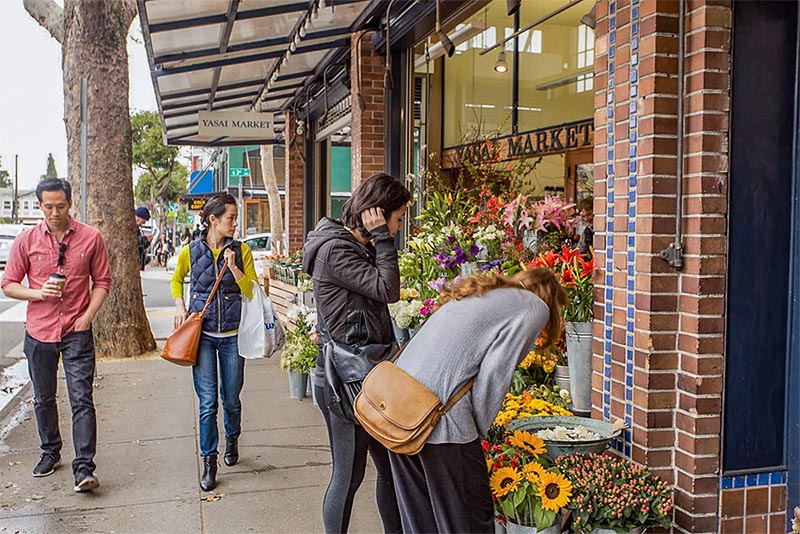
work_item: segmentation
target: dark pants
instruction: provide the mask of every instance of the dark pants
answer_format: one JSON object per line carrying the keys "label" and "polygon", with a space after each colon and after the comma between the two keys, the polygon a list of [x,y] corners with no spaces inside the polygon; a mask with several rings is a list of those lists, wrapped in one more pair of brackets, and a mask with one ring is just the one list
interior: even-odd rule
{"label": "dark pants", "polygon": [[402,521],[403,531],[409,533],[494,533],[493,516],[493,507],[486,464],[479,439],[467,444],[426,444],[417,456],[389,453],[392,470]]}
{"label": "dark pants", "polygon": [[56,455],[60,454],[62,443],[59,430],[58,410],[56,400],[58,362],[60,356],[63,363],[72,415],[72,435],[75,452],[75,457],[72,464],[74,474],[81,472],[92,474],[96,467],[93,461],[96,450],[96,416],[93,401],[93,382],[95,367],[95,356],[92,330],[85,331],[68,333],[60,342],[50,343],[39,342],[26,332],[23,349],[28,361],[29,373],[33,384],[35,401],[34,405],[41,448],[44,452]]}
{"label": "dark pants", "polygon": [[333,463],[331,479],[323,501],[323,520],[326,533],[347,533],[355,494],[363,480],[365,473],[368,450],[377,469],[376,496],[378,510],[386,533],[402,533],[399,513],[387,450],[360,426],[345,421],[330,413],[325,405],[323,388],[315,385],[314,393],[324,417],[328,431]]}

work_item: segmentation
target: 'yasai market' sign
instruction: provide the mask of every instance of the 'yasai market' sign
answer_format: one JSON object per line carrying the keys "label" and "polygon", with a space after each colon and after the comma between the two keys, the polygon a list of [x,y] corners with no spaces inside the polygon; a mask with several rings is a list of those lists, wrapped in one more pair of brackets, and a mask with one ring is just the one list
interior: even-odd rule
{"label": "'yasai market' sign", "polygon": [[239,112],[211,111],[198,111],[198,132],[200,136],[228,137],[257,140],[271,140],[275,138],[273,117],[273,113]]}
{"label": "'yasai market' sign", "polygon": [[505,136],[490,140],[443,150],[441,167],[445,169],[460,167],[463,160],[483,163],[497,161],[503,161],[528,157],[537,157],[551,154],[562,153],[569,150],[593,146],[593,119],[584,120],[547,127],[523,133]]}

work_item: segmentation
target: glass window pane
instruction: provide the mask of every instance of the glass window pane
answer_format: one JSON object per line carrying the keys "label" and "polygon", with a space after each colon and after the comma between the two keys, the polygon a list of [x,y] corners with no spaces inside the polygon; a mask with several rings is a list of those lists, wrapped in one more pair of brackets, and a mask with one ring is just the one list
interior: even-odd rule
{"label": "glass window pane", "polygon": [[[500,36],[504,37],[513,34],[514,20],[506,15],[506,0],[495,0],[463,24],[472,23],[485,29],[463,43],[458,43],[455,55],[451,58],[444,58],[444,86],[443,111],[444,147],[451,147],[478,139],[478,132],[483,136],[498,131],[502,134],[510,133],[512,128],[511,118],[512,88],[513,41],[483,56],[479,55],[481,51],[495,44]],[[493,70],[501,52],[504,53],[508,69],[504,74]]]}
{"label": "glass window pane", "polygon": [[[593,117],[594,100],[593,71],[594,59],[594,31],[579,21],[591,8],[592,3],[587,0],[565,11],[519,36],[519,107],[518,130],[522,132],[539,128]],[[520,27],[525,27],[560,6],[548,1],[536,2],[523,2],[520,9]],[[532,32],[530,39],[525,35]]]}

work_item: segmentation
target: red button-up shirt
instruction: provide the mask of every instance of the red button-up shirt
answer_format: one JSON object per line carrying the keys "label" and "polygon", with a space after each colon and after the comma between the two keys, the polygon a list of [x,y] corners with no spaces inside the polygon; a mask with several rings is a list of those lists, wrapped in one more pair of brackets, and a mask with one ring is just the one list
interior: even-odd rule
{"label": "red button-up shirt", "polygon": [[40,301],[29,301],[27,308],[26,329],[29,335],[40,342],[57,342],[72,330],[75,320],[87,311],[90,300],[90,278],[94,288],[110,289],[111,279],[107,252],[103,238],[97,229],[70,218],[70,226],[61,241],[67,245],[63,266],[58,266],[59,244],[44,221],[16,237],[10,252],[0,287],[4,287],[12,283],[20,283],[27,275],[29,288],[40,289],[52,273],[62,273],[67,278],[61,299],[51,298]]}

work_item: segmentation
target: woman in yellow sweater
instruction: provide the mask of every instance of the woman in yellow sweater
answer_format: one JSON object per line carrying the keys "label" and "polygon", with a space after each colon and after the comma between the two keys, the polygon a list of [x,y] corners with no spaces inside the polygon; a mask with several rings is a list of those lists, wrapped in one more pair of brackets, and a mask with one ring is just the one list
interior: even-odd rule
{"label": "woman in yellow sweater", "polygon": [[[252,299],[254,283],[257,279],[251,250],[247,245],[233,239],[237,226],[238,211],[235,198],[223,193],[210,198],[202,212],[203,231],[199,237],[181,250],[171,284],[176,310],[174,324],[176,328],[186,319],[189,313],[202,311],[222,267],[227,264],[227,269],[204,318],[196,365],[193,369],[194,388],[199,402],[199,439],[203,470],[200,485],[204,491],[211,491],[216,485],[218,446],[217,414],[218,410],[218,385],[223,408],[226,443],[224,461],[227,466],[234,466],[238,460],[238,439],[241,432],[241,408],[240,395],[244,378],[244,360],[238,353],[238,332],[243,295]],[[188,311],[183,298],[183,280],[190,274],[190,294]]]}

